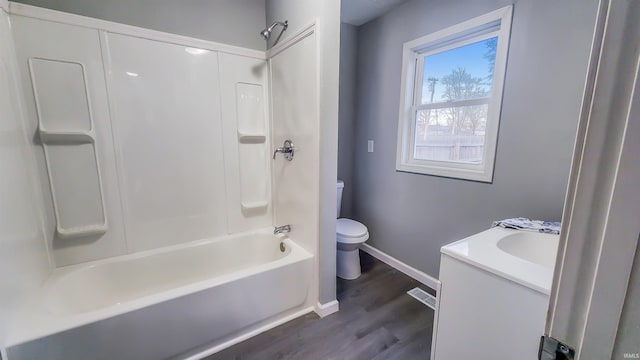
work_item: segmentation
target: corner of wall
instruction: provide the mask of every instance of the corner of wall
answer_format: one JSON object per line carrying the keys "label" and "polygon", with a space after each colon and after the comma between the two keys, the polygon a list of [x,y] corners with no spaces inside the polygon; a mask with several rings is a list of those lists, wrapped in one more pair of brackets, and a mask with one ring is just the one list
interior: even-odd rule
{"label": "corner of wall", "polygon": [[353,203],[355,171],[356,133],[356,103],[355,105],[356,93],[355,89],[356,81],[357,29],[356,26],[345,23],[340,23],[340,53],[339,76],[339,120],[338,149],[339,153],[338,160],[338,179],[345,181],[345,187],[343,192],[340,217],[354,218]]}
{"label": "corner of wall", "polygon": [[319,144],[322,154],[319,160],[319,197],[320,201],[319,216],[319,242],[318,246],[319,298],[321,304],[335,299],[336,286],[335,279],[335,251],[336,192],[337,162],[338,122],[339,49],[335,44],[339,44],[340,26],[340,2],[336,0],[327,1],[295,0],[266,0],[266,7],[267,25],[277,20],[289,20],[289,27],[280,40],[281,45],[309,24],[315,21],[317,28],[318,40],[319,92],[319,109],[321,121],[319,128]]}
{"label": "corner of wall", "polygon": [[9,5],[7,0],[0,0],[0,8],[6,12],[8,13],[9,11]]}
{"label": "corner of wall", "polygon": [[320,15],[318,19],[319,24],[320,66],[320,120],[320,147],[322,154],[320,161],[320,269],[321,275],[319,301],[324,302],[335,300],[336,292],[336,247],[335,243],[336,213],[336,185],[338,158],[339,76],[339,63],[340,53],[338,44],[340,43],[340,1],[324,1],[319,11]]}
{"label": "corner of wall", "polygon": [[326,303],[322,303],[318,302],[315,306],[315,310],[316,314],[322,318],[323,318],[334,313],[339,311],[339,304],[338,300],[333,300]]}

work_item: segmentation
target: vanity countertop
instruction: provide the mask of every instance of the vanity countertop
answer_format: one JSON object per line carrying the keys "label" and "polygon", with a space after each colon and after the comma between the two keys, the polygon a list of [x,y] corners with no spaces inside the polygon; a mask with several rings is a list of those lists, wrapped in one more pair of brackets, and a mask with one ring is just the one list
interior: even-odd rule
{"label": "vanity countertop", "polygon": [[551,287],[559,236],[550,234],[531,232],[495,227],[441,247],[441,253],[485,270],[547,295],[549,295]]}

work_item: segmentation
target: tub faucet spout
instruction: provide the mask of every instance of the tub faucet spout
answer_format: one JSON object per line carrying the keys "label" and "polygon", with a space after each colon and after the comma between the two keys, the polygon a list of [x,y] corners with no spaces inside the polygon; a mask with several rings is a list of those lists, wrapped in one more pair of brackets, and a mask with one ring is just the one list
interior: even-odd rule
{"label": "tub faucet spout", "polygon": [[282,233],[289,233],[291,230],[291,226],[289,225],[284,225],[282,226],[276,226],[274,229],[274,235]]}

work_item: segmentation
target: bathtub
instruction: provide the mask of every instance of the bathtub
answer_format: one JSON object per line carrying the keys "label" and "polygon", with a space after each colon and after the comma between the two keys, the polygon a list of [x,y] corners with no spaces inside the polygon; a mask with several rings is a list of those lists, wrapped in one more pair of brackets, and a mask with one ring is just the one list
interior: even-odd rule
{"label": "bathtub", "polygon": [[10,326],[6,344],[8,359],[152,359],[183,358],[232,343],[234,339],[280,319],[310,311],[308,297],[312,275],[313,256],[286,236],[275,236],[264,230],[124,256],[56,269],[35,296],[15,311],[15,318]]}

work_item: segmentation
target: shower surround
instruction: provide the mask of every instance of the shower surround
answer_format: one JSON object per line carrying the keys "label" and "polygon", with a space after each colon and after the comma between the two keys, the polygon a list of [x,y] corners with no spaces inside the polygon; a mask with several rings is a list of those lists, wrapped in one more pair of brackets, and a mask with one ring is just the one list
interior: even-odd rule
{"label": "shower surround", "polygon": [[[2,68],[8,75],[2,79],[2,93],[16,97],[9,108],[15,142],[30,171],[14,174],[23,178],[24,193],[32,192],[30,213],[36,218],[30,226],[43,231],[31,235],[27,259],[15,267],[29,270],[20,276],[30,285],[14,291],[3,283],[2,293],[10,293],[13,301],[3,308],[0,347],[8,360],[33,358],[45,354],[52,359],[83,358],[155,359],[160,358],[199,358],[314,309],[318,311],[318,231],[319,155],[315,27],[312,23],[267,53],[13,3],[1,12]],[[298,149],[295,160],[271,159],[272,146],[285,138],[292,138]],[[293,228],[290,234],[271,236],[273,226],[288,224]]]}

